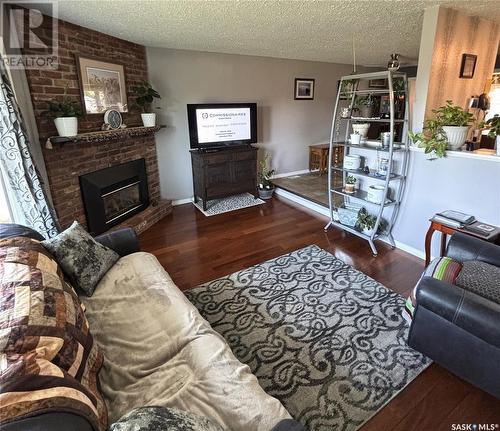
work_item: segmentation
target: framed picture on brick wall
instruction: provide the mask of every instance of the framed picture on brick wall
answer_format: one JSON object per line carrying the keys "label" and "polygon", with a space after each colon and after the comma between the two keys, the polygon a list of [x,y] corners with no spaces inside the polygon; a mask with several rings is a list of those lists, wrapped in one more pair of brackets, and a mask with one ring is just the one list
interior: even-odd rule
{"label": "framed picture on brick wall", "polygon": [[120,112],[128,112],[125,76],[125,72],[123,64],[108,61],[93,57],[77,56],[77,67],[83,105],[87,114],[103,114],[109,109],[114,109]]}

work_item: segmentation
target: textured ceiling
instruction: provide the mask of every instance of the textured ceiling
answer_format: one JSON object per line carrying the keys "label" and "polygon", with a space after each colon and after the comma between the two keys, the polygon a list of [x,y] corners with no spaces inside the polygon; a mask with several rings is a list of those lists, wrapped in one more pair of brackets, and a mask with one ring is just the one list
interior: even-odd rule
{"label": "textured ceiling", "polygon": [[368,65],[385,64],[390,53],[397,52],[417,59],[424,8],[438,4],[462,10],[468,13],[488,18],[500,22],[500,0],[457,0],[453,1],[399,0],[273,1],[211,1],[127,0],[59,0],[59,18],[147,46],[286,58],[343,63],[352,63],[352,39],[354,34],[358,63]]}

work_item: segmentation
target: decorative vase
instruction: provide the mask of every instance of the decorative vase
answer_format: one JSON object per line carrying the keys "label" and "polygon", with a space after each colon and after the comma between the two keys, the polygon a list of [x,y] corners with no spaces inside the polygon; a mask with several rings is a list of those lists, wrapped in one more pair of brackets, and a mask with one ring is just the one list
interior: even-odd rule
{"label": "decorative vase", "polygon": [[346,183],[345,186],[345,193],[354,193],[355,191],[355,184],[350,184]]}
{"label": "decorative vase", "polygon": [[366,138],[368,133],[369,127],[370,129],[370,124],[368,123],[354,123],[356,124],[352,124],[352,126],[353,132],[357,133],[363,137],[364,138]]}
{"label": "decorative vase", "polygon": [[260,198],[266,200],[271,199],[271,198],[273,195],[275,189],[274,187],[267,189],[269,188],[260,188],[260,187],[258,188],[259,196]]}
{"label": "decorative vase", "polygon": [[78,134],[78,121],[77,117],[61,117],[53,119],[59,136],[64,137],[70,137],[74,136]]}
{"label": "decorative vase", "polygon": [[373,106],[369,105],[364,105],[359,107],[360,116],[363,118],[372,118],[373,114]]}
{"label": "decorative vase", "polygon": [[142,113],[141,116],[144,128],[145,127],[154,127],[156,124],[156,114],[154,113]]}
{"label": "decorative vase", "polygon": [[464,144],[467,137],[468,129],[469,131],[469,126],[443,126],[442,128],[447,138],[448,142],[448,148],[451,150],[459,151]]}

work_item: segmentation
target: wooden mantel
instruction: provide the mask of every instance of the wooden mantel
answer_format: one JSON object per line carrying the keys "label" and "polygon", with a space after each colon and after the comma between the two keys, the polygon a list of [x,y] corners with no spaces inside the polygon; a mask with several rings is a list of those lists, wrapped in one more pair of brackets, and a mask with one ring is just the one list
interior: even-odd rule
{"label": "wooden mantel", "polygon": [[114,141],[128,137],[138,137],[151,135],[166,127],[163,124],[151,127],[145,127],[141,126],[135,127],[129,127],[121,129],[117,129],[84,133],[69,137],[54,136],[47,139],[46,146],[47,149],[51,149],[53,144],[63,145],[69,143],[98,143]]}

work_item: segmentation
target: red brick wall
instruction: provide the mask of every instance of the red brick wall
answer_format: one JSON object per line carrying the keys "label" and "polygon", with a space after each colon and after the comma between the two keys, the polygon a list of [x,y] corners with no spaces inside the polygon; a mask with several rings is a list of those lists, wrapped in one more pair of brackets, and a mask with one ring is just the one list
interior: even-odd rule
{"label": "red brick wall", "polygon": [[[134,104],[132,88],[141,81],[147,79],[146,47],[60,20],[58,28],[59,34],[59,63],[58,70],[27,70],[27,78],[32,98],[34,110],[41,141],[45,142],[47,137],[57,135],[53,120],[44,117],[42,113],[48,109],[47,101],[54,98],[61,97],[66,94],[80,103],[83,113],[85,110],[80,95],[80,88],[75,55],[98,57],[106,61],[124,63],[127,92],[127,100],[129,107]],[[79,118],[79,132],[100,130],[103,123],[103,114],[90,114]],[[140,125],[140,112],[123,113],[124,122],[128,125]]]}
{"label": "red brick wall", "polygon": [[80,191],[79,176],[101,169],[145,157],[151,205],[156,205],[160,199],[159,179],[155,141],[153,136],[146,137],[134,138],[127,137],[114,142],[96,144],[84,143],[70,143],[62,145],[55,144],[52,150],[44,150],[44,156],[54,205],[62,228],[66,228],[75,220],[79,221],[82,225],[86,225],[83,203]]}
{"label": "red brick wall", "polygon": [[[160,200],[159,176],[154,136],[137,137],[125,137],[119,140],[96,144],[85,143],[55,144],[52,149],[45,149],[46,137],[57,135],[53,120],[45,118],[43,114],[48,108],[47,101],[55,97],[61,97],[66,94],[80,103],[84,112],[84,107],[81,100],[75,55],[84,55],[101,58],[108,61],[116,61],[124,64],[125,69],[128,105],[134,104],[130,89],[142,80],[147,80],[147,68],[145,47],[76,25],[59,20],[59,65],[57,70],[27,70],[27,78],[29,85],[53,201],[60,225],[64,229],[77,219],[85,227],[86,223],[78,176],[104,168],[145,157],[148,179],[151,207],[128,221],[125,225],[130,225],[131,220],[141,231],[157,220],[159,212],[154,208],[161,208],[161,214],[165,216],[169,209],[169,203]],[[100,130],[103,122],[103,114],[90,114],[79,119],[79,133]],[[127,126],[142,125],[139,112],[123,114],[124,121]]]}

